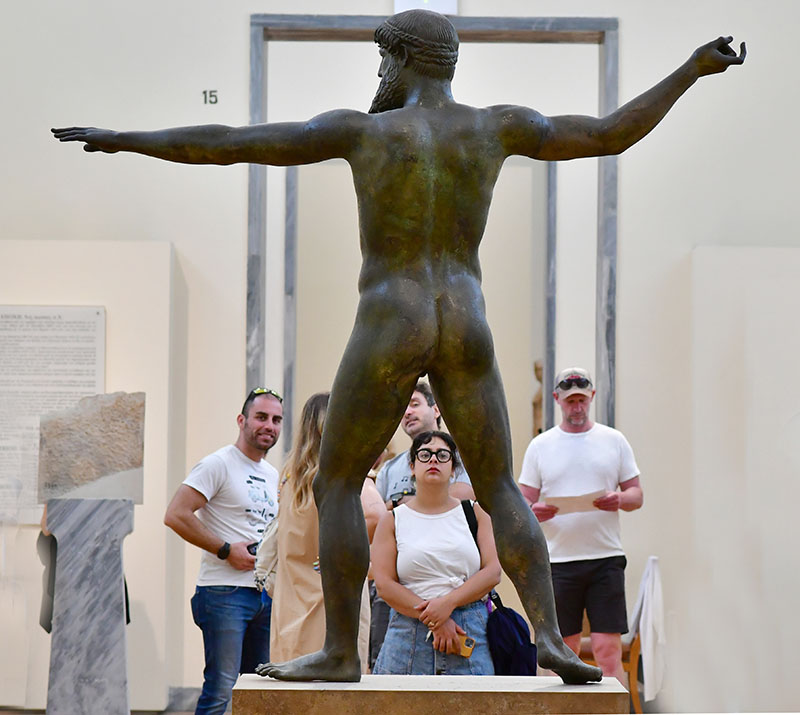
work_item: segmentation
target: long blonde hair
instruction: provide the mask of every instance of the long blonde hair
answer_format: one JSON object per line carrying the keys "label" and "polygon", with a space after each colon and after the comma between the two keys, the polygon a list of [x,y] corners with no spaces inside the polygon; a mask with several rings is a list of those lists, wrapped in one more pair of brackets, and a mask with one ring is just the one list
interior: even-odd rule
{"label": "long blonde hair", "polygon": [[319,457],[322,432],[327,410],[330,392],[313,394],[304,405],[297,434],[283,470],[281,494],[293,495],[294,507],[299,511],[307,509],[313,502],[312,482],[319,470]]}

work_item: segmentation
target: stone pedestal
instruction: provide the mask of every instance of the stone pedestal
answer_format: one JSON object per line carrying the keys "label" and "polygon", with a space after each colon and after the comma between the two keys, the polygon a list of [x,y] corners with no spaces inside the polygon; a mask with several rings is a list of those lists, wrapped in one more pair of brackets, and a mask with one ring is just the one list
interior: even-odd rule
{"label": "stone pedestal", "polygon": [[629,713],[629,695],[615,678],[604,678],[602,682],[578,686],[564,685],[558,677],[364,675],[359,683],[289,683],[247,674],[239,677],[233,692],[233,715],[262,715],[266,713],[277,713],[311,715],[373,715],[377,713],[396,715],[452,715],[460,713],[472,713],[485,715],[521,713]]}
{"label": "stone pedestal", "polygon": [[130,715],[127,672],[124,593],[121,542],[133,529],[133,504],[131,500],[90,499],[54,499],[47,503],[47,523],[49,530],[55,534],[58,543],[47,708],[48,715]]}

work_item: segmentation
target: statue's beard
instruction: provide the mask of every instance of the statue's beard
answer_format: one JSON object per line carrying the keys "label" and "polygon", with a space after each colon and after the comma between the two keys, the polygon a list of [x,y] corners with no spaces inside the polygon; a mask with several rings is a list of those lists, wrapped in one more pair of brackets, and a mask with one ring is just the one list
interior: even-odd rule
{"label": "statue's beard", "polygon": [[386,70],[383,74],[378,88],[369,110],[370,113],[379,113],[403,107],[406,99],[406,89],[399,76],[399,71],[393,63]]}

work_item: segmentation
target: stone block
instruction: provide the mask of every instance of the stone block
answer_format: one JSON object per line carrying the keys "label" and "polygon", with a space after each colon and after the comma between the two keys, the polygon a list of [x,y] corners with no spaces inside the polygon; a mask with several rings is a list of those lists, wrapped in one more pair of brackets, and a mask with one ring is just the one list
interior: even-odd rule
{"label": "stone block", "polygon": [[138,504],[142,504],[145,396],[143,392],[131,393],[117,392],[83,398],[71,409],[47,414],[41,417],[38,482],[38,497],[42,504],[53,498],[84,498],[129,499]]}
{"label": "stone block", "polygon": [[284,682],[249,674],[240,675],[233,692],[233,715],[261,715],[274,712],[278,713],[310,715],[371,715],[378,713],[397,715],[453,715],[457,713],[479,713],[483,715],[519,715],[531,713],[629,713],[629,694],[615,678],[604,678],[602,682],[583,685],[564,685],[558,677],[468,676],[446,676],[364,675],[359,683]]}

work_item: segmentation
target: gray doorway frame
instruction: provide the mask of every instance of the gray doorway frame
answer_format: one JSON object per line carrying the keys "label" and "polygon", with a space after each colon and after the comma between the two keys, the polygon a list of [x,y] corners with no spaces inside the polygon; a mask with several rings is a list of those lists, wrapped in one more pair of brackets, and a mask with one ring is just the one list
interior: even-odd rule
{"label": "gray doorway frame", "polygon": [[[449,17],[457,29],[461,42],[595,44],[599,49],[598,116],[604,116],[618,107],[618,63],[619,31],[617,18],[471,17]],[[616,289],[618,174],[617,157],[603,157],[598,160],[597,270],[595,312],[595,378],[597,393],[595,408],[596,420],[613,427],[615,420]],[[269,41],[373,41],[374,30],[386,16],[253,14],[250,21],[250,124],[264,123],[267,115],[267,92],[265,66]],[[266,166],[249,164],[246,347],[246,376],[248,389],[263,384],[265,372],[266,336],[265,315],[266,279]],[[286,404],[293,405],[296,286],[296,209],[297,167],[288,167],[286,175],[286,245],[284,275],[285,314],[284,323],[284,388]],[[543,371],[544,415],[546,428],[554,425],[554,406],[548,386],[553,384],[555,369],[556,227],[556,167],[551,162],[548,166],[547,264],[545,293],[546,305],[546,347]],[[288,423],[284,443],[291,444],[291,427]]]}

